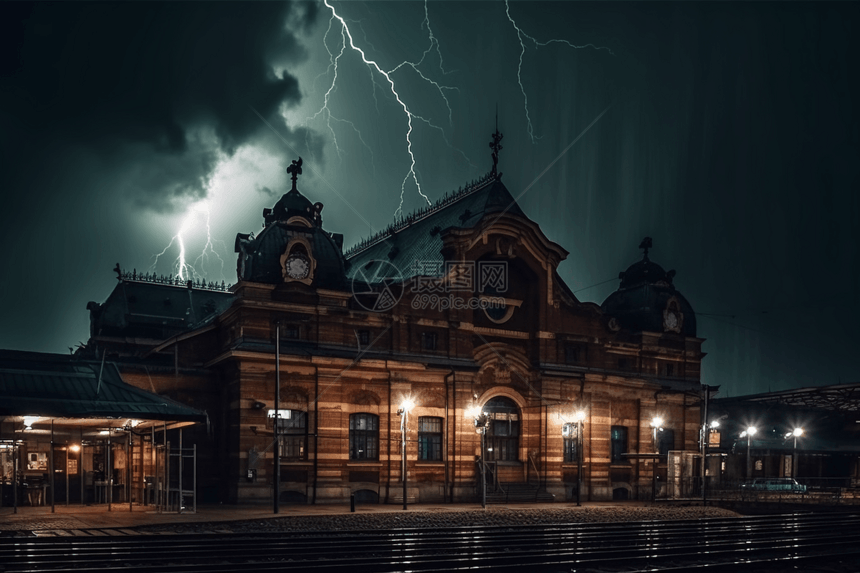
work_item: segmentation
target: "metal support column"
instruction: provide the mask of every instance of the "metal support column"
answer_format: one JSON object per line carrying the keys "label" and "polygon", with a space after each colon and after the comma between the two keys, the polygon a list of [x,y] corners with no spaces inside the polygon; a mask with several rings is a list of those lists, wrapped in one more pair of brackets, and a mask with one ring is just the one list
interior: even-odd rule
{"label": "metal support column", "polygon": [[54,421],[52,418],[51,423],[50,457],[49,465],[51,496],[51,513],[55,513],[55,478],[54,455],[54,450],[55,444],[54,437]]}
{"label": "metal support column", "polygon": [[111,446],[110,433],[107,440],[106,453],[105,480],[107,491],[108,511],[112,511],[112,505],[113,477],[111,457]]}
{"label": "metal support column", "polygon": [[274,452],[273,477],[274,481],[273,488],[273,513],[279,514],[280,465],[280,445],[279,438],[280,414],[279,410],[280,406],[280,367],[279,369],[280,357],[279,353],[280,347],[279,337],[280,329],[280,322],[276,321],[275,367],[275,380],[273,433],[275,442]]}

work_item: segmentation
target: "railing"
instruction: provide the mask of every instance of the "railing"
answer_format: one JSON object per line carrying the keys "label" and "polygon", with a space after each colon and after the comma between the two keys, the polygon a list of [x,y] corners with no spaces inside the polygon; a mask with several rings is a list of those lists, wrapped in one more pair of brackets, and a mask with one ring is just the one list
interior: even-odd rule
{"label": "railing", "polygon": [[223,280],[219,283],[215,281],[207,281],[199,277],[195,278],[184,278],[177,275],[159,275],[155,273],[138,273],[135,268],[130,272],[121,270],[118,267],[113,270],[117,273],[117,279],[129,282],[139,282],[198,289],[199,290],[208,290],[222,292],[229,292],[232,285],[227,284]]}
{"label": "railing", "polygon": [[[533,454],[529,453],[528,455],[528,459],[531,465],[534,469],[536,475],[538,479],[538,485],[542,485],[542,479],[539,471],[534,460]],[[529,473],[527,470],[526,482],[530,484]]]}
{"label": "railing", "polygon": [[[717,483],[708,478],[707,491],[707,501],[719,501],[753,503],[782,503],[820,505],[860,505],[860,489],[853,487],[847,487],[850,483],[850,478],[804,478],[799,477],[796,482],[807,487],[805,491],[793,491],[789,489],[759,489],[753,486],[753,480],[727,480]],[[666,498],[678,500],[702,498],[701,477],[690,477],[668,483],[669,494]]]}

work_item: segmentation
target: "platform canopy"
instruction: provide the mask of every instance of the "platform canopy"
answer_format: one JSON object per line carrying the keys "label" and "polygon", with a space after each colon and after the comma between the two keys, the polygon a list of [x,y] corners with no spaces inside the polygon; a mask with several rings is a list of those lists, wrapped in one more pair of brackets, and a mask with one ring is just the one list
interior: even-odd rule
{"label": "platform canopy", "polygon": [[78,359],[74,356],[0,350],[0,417],[28,417],[88,420],[125,419],[139,421],[206,422],[207,414],[166,397],[126,384],[114,363]]}
{"label": "platform canopy", "polygon": [[717,400],[720,405],[726,407],[734,403],[755,403],[771,405],[780,405],[845,412],[860,412],[860,383],[844,384],[796,389],[727,398],[721,398]]}

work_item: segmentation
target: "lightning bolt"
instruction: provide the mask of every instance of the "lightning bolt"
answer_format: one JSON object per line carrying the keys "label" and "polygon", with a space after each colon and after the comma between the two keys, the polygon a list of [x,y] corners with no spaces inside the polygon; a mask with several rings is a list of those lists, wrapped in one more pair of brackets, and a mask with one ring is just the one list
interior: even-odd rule
{"label": "lightning bolt", "polygon": [[551,39],[545,42],[541,42],[524,32],[517,24],[510,13],[509,1],[505,0],[505,8],[507,17],[516,31],[521,49],[517,71],[518,82],[524,99],[524,109],[526,117],[528,134],[533,144],[537,138],[534,134],[533,127],[529,112],[528,97],[522,82],[521,73],[526,47],[524,37],[534,43],[536,49],[541,46],[547,46],[553,43],[561,43],[575,49],[582,49],[590,47],[596,50],[607,50],[611,56],[615,54],[607,47],[600,47],[590,43],[583,45],[576,45],[564,39]]}
{"label": "lightning bolt", "polygon": [[[210,257],[215,257],[220,263],[220,273],[222,280],[226,280],[224,276],[224,259],[220,256],[214,246],[219,243],[226,253],[226,246],[222,241],[212,238],[210,223],[210,212],[208,204],[204,201],[193,206],[186,215],[178,231],[171,239],[167,246],[159,253],[154,256],[154,260],[149,270],[155,272],[159,259],[163,256],[175,245],[178,250],[178,254],[172,265],[173,274],[181,280],[201,280],[205,277],[201,271],[210,261]],[[205,225],[206,241],[202,250],[192,264],[188,262],[185,238],[191,230],[197,226],[198,220],[201,216],[205,217]]]}
{"label": "lightning bolt", "polygon": [[324,0],[324,4],[331,10],[333,16],[341,23],[345,49],[347,39],[352,50],[359,54],[363,62],[385,78],[392,94],[407,116],[407,130],[406,134],[407,152],[410,158],[410,166],[401,186],[401,201],[395,216],[402,210],[403,196],[405,192],[405,186],[410,176],[415,184],[419,193],[430,206],[432,201],[422,192],[416,173],[416,163],[411,136],[413,131],[413,114],[397,92],[396,85],[390,74],[381,68],[376,61],[368,59],[364,51],[355,45],[352,35],[345,19],[339,16],[328,0]]}
{"label": "lightning bolt", "polygon": [[[331,120],[348,123],[358,135],[363,144],[367,147],[359,131],[352,122],[332,116],[329,108],[330,96],[336,90],[337,70],[340,59],[347,47],[357,53],[370,72],[374,100],[379,111],[376,91],[378,76],[403,110],[407,121],[406,138],[406,150],[409,157],[409,168],[401,183],[400,203],[394,214],[395,218],[402,214],[403,205],[406,187],[411,178],[420,195],[428,205],[432,203],[421,187],[412,137],[416,121],[422,122],[440,133],[445,144],[463,157],[471,167],[476,168],[463,151],[454,147],[446,137],[444,129],[427,118],[417,114],[407,105],[400,95],[393,77],[396,72],[410,68],[422,81],[431,85],[444,101],[448,114],[449,125],[453,125],[451,105],[447,92],[460,91],[457,87],[445,85],[432,79],[422,72],[420,68],[434,52],[438,56],[440,69],[444,75],[450,73],[444,69],[444,62],[438,40],[432,31],[427,0],[424,5],[424,18],[421,24],[421,29],[427,29],[429,44],[417,61],[404,61],[388,70],[383,69],[379,63],[369,57],[365,51],[357,46],[349,25],[351,21],[339,15],[329,0],[324,0],[324,4],[332,13],[324,39],[329,56],[329,66],[324,74],[333,73],[332,81],[324,96],[322,108],[308,120],[324,115],[337,149],[337,139],[331,125]],[[340,51],[335,54],[328,46],[327,39],[335,19],[341,24],[341,40]],[[366,40],[366,33],[358,20],[359,27]]]}
{"label": "lightning bolt", "polygon": [[220,265],[219,272],[222,280],[226,281],[224,274],[224,266],[225,262],[215,249],[215,243],[220,243],[222,249],[226,252],[226,245],[223,241],[212,238],[210,223],[210,211],[207,203],[202,203],[200,207],[205,216],[206,241],[202,250],[194,262],[195,266],[202,269],[210,262],[210,255],[217,259]]}
{"label": "lightning bolt", "polygon": [[[313,115],[305,119],[305,127],[311,121],[317,119],[320,115],[324,115],[328,129],[331,134],[334,145],[339,158],[342,160],[342,150],[339,145],[336,133],[332,126],[331,122],[334,121],[344,123],[350,126],[357,135],[359,139],[366,149],[370,152],[372,165],[375,173],[375,165],[373,151],[364,140],[361,133],[351,121],[342,118],[336,117],[331,113],[329,106],[329,98],[337,90],[338,63],[346,48],[346,36],[343,30],[341,32],[342,39],[341,46],[339,53],[335,56],[328,46],[328,36],[331,30],[331,25],[334,18],[329,19],[329,25],[323,39],[323,43],[329,55],[330,62],[326,71],[319,75],[314,80],[314,85],[319,77],[326,74],[331,70],[333,71],[332,81],[324,95],[322,107]],[[306,134],[306,146],[310,149],[309,141]]]}

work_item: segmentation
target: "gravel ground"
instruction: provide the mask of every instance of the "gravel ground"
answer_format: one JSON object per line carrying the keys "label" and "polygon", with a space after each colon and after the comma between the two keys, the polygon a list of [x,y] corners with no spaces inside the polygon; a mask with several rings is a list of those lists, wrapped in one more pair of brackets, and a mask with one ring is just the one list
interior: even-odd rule
{"label": "gravel ground", "polygon": [[424,511],[399,514],[394,512],[304,516],[290,515],[275,518],[211,523],[170,524],[142,526],[134,528],[139,531],[188,533],[210,531],[243,533],[252,532],[291,531],[297,532],[350,531],[407,528],[435,528],[477,526],[503,526],[636,521],[739,517],[737,513],[717,507],[615,507],[553,508],[529,509],[492,508],[470,511],[452,511],[441,508],[437,511]]}

